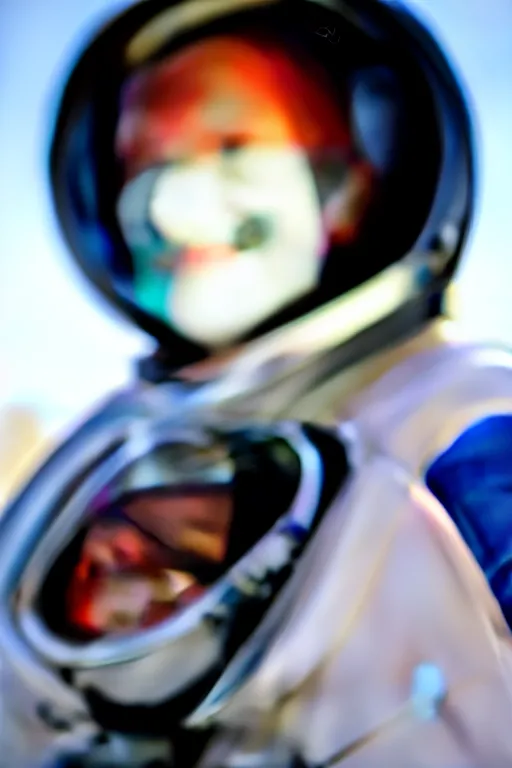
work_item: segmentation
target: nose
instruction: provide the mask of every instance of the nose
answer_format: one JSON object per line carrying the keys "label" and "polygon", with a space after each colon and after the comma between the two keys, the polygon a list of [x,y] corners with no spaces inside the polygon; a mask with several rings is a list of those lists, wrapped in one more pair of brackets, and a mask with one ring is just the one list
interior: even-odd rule
{"label": "nose", "polygon": [[214,156],[181,165],[172,165],[163,172],[155,185],[150,205],[150,217],[153,225],[168,242],[175,242],[199,247],[213,244],[230,244],[233,238],[232,234],[237,225],[235,211],[230,207],[226,182],[223,178],[218,159]]}
{"label": "nose", "polygon": [[272,223],[269,217],[261,215],[254,215],[245,217],[236,228],[234,234],[233,246],[236,251],[244,251],[259,248],[269,241],[272,235]]}

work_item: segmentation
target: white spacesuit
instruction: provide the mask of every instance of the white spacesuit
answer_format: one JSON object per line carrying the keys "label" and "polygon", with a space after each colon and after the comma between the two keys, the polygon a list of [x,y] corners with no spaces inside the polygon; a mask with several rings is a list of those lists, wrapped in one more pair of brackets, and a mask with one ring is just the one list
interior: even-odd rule
{"label": "white spacesuit", "polygon": [[137,386],[112,398],[55,452],[10,507],[0,529],[0,652],[3,678],[2,765],[14,768],[113,766],[192,768],[327,768],[334,765],[502,768],[512,761],[511,721],[509,460],[512,450],[512,354],[465,341],[445,316],[445,297],[471,222],[474,190],[471,125],[461,88],[431,35],[398,5],[370,0],[187,0],[146,0],[117,17],[86,49],[68,80],[52,140],[51,171],[57,214],[72,252],[93,285],[158,342],[157,353],[140,363]]}

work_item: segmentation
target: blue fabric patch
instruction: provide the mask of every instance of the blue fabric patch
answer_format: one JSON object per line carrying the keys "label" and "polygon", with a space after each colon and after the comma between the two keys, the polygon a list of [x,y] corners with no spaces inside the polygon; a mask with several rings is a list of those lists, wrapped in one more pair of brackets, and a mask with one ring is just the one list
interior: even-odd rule
{"label": "blue fabric patch", "polygon": [[447,451],[435,460],[426,473],[425,481],[428,487],[448,512],[484,572],[508,622],[512,627],[512,414],[490,417],[474,425],[460,436]]}

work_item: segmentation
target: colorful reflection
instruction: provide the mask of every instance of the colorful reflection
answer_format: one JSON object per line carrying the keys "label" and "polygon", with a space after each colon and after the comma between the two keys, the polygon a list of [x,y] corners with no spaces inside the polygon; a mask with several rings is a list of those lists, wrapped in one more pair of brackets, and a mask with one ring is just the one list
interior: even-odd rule
{"label": "colorful reflection", "polygon": [[[345,243],[355,239],[370,194],[372,173],[354,150],[347,119],[323,71],[299,60],[272,41],[240,36],[225,36],[206,39],[136,73],[125,87],[115,146],[125,171],[125,183],[118,201],[118,219],[134,262],[134,288],[138,304],[196,342],[213,348],[230,344],[269,317],[318,287],[324,256],[333,242]],[[329,169],[321,178],[320,167]]]}
{"label": "colorful reflection", "polygon": [[198,598],[221,570],[226,556],[232,516],[232,500],[228,490],[182,494],[142,494],[121,506],[110,508],[96,517],[87,530],[67,595],[68,622],[74,629],[93,637],[129,632],[139,628],[152,626],[182,609]]}

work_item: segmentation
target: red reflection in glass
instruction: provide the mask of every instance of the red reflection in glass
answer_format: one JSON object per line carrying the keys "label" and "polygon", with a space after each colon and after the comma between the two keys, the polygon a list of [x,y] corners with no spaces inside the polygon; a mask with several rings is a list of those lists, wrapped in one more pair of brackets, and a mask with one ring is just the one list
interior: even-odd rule
{"label": "red reflection in glass", "polygon": [[68,620],[74,628],[92,636],[123,633],[155,625],[196,600],[209,585],[200,575],[205,566],[222,565],[226,555],[232,516],[232,501],[228,491],[208,495],[162,496],[140,495],[122,508],[123,520],[99,519],[93,522],[86,534],[78,562],[74,570],[67,594]]}
{"label": "red reflection in glass", "polygon": [[268,40],[243,36],[221,36],[193,44],[173,56],[138,73],[127,84],[117,135],[117,152],[126,164],[129,178],[142,168],[166,160],[183,159],[220,151],[233,142],[238,146],[257,143],[275,147],[296,145],[308,151],[336,147],[344,149],[351,146],[350,122],[340,111],[339,105],[320,69],[311,62],[305,67],[278,44]]}

